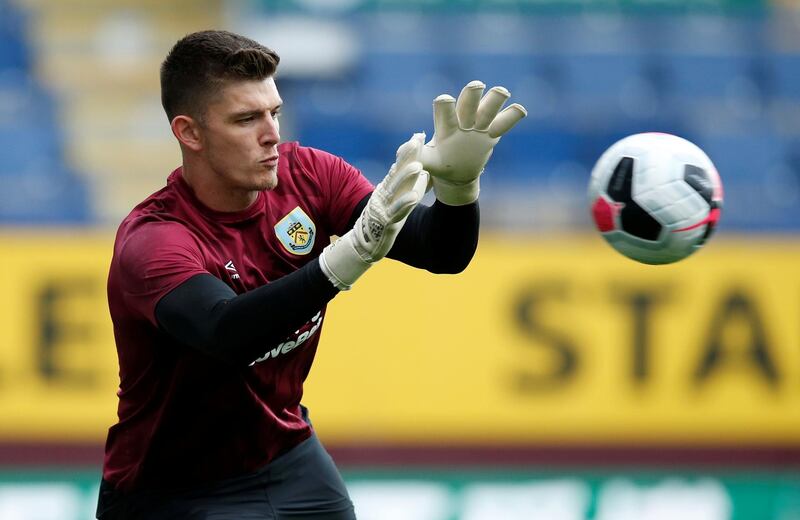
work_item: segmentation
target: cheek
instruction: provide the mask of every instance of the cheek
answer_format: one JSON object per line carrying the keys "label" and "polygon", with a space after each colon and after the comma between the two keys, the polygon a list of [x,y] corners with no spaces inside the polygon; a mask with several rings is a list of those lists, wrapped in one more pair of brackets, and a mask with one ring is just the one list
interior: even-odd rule
{"label": "cheek", "polygon": [[248,149],[249,136],[242,133],[221,136],[209,148],[210,155],[215,156],[218,160],[227,162],[239,160],[244,152]]}
{"label": "cheek", "polygon": [[226,172],[226,175],[231,175],[240,170],[245,161],[243,160],[244,156],[243,151],[238,148],[235,142],[219,139],[208,146],[206,157],[208,162],[212,169],[218,172]]}
{"label": "cheek", "polygon": [[229,171],[245,168],[246,169],[253,159],[259,155],[259,130],[254,124],[253,126],[229,128],[216,132],[208,139],[206,148],[208,160],[214,164],[216,168]]}

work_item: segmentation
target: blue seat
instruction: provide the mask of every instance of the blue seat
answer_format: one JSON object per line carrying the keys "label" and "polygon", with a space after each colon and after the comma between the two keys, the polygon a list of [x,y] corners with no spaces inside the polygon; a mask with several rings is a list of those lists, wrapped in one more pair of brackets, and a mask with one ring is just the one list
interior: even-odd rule
{"label": "blue seat", "polygon": [[558,59],[564,75],[564,85],[573,102],[605,103],[610,102],[618,103],[623,94],[626,83],[641,77],[643,73],[643,64],[640,57],[636,55],[606,54],[581,54],[579,55],[566,55]]}
{"label": "blue seat", "polygon": [[436,74],[443,70],[446,64],[440,55],[432,53],[369,52],[364,55],[357,72],[359,86],[364,89],[385,92],[402,91],[407,93],[410,89],[409,82],[427,75]]}
{"label": "blue seat", "polygon": [[497,85],[502,85],[511,91],[513,95],[520,84],[536,73],[536,67],[537,63],[533,57],[526,53],[516,54],[483,54],[474,56],[470,55],[463,58],[460,73],[464,83],[476,79],[485,82],[488,88]]}
{"label": "blue seat", "polygon": [[27,25],[26,17],[10,1],[0,0],[0,71],[8,69],[29,70],[31,66],[31,51],[24,30]]}
{"label": "blue seat", "polygon": [[770,56],[767,62],[767,68],[770,80],[770,85],[775,96],[788,99],[795,100],[800,99],[800,54],[775,54]]}
{"label": "blue seat", "polygon": [[55,115],[56,111],[53,100],[31,77],[24,73],[17,71],[0,74],[0,96],[13,102],[0,104],[0,146],[4,152],[0,156],[0,174],[24,169],[27,163],[45,160],[59,162],[63,152],[63,144]]}
{"label": "blue seat", "polygon": [[780,207],[774,203],[775,190],[783,190],[776,182],[775,173],[787,167],[787,148],[778,135],[763,131],[745,135],[711,136],[699,138],[697,144],[703,148],[715,164],[722,179],[725,195],[725,202],[723,212],[725,225],[738,229],[746,230],[799,228],[800,224],[800,204],[794,204],[789,207]]}
{"label": "blue seat", "polygon": [[[574,160],[578,152],[580,140],[580,135],[569,129],[542,125],[533,125],[526,127],[518,128],[504,136],[499,143],[491,160],[491,167],[501,173],[505,170],[512,171],[522,171],[525,164],[534,162],[540,165],[550,165],[559,163],[565,160]],[[526,174],[527,179],[531,174]]]}
{"label": "blue seat", "polygon": [[91,221],[92,215],[88,188],[83,180],[65,167],[62,141],[54,99],[36,82],[31,73],[31,52],[23,29],[27,26],[23,14],[6,0],[0,0],[0,96],[5,102],[0,104],[0,179],[2,185],[0,192],[0,223],[18,225],[86,224]]}
{"label": "blue seat", "polygon": [[[383,130],[375,127],[370,122],[359,117],[349,116],[326,116],[317,114],[312,116],[299,119],[295,121],[295,135],[302,145],[317,148],[339,156],[350,162],[363,158],[371,158],[384,152],[384,159],[388,160],[390,164],[394,157],[394,151],[389,155],[385,155],[381,134]],[[395,149],[401,142],[395,144]]]}
{"label": "blue seat", "polygon": [[785,148],[780,138],[775,134],[764,131],[741,135],[699,136],[697,143],[709,156],[717,167],[724,180],[728,179],[735,182],[752,183],[758,182],[766,169],[782,161],[785,154]]}
{"label": "blue seat", "polygon": [[0,222],[16,225],[38,225],[43,224],[70,225],[90,223],[93,215],[88,190],[84,182],[70,171],[59,166],[51,170],[41,171],[34,168],[21,174],[4,176],[2,180],[3,188],[0,192]]}
{"label": "blue seat", "polygon": [[666,87],[671,97],[675,100],[685,100],[722,98],[728,93],[728,89],[735,81],[752,76],[753,71],[750,58],[742,55],[691,55],[669,54],[661,57],[666,70],[665,74]]}
{"label": "blue seat", "polygon": [[0,125],[0,148],[4,151],[0,156],[0,173],[24,170],[27,164],[45,161],[59,163],[62,157],[62,144],[60,140],[60,136],[52,126],[34,124],[23,122],[18,125]]}

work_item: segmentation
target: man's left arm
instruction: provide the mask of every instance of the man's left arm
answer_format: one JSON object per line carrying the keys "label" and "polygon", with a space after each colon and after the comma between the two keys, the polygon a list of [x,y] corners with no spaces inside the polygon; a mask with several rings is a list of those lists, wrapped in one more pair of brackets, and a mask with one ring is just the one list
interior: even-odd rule
{"label": "man's left arm", "polygon": [[[411,265],[437,273],[457,273],[463,271],[470,262],[477,248],[480,216],[478,202],[479,180],[498,140],[528,114],[523,106],[515,103],[502,110],[511,93],[503,87],[493,87],[484,95],[485,84],[474,80],[464,87],[457,99],[447,95],[438,96],[433,103],[434,135],[422,150],[423,168],[430,173],[436,200],[431,207],[417,206],[409,217],[387,256]],[[367,199],[361,201],[353,215],[357,216]]]}
{"label": "man's left arm", "polygon": [[[411,266],[423,269],[439,274],[453,274],[461,272],[468,266],[477,248],[480,218],[478,201],[459,206],[449,206],[437,200],[430,206],[419,205],[410,214],[387,256]],[[357,218],[369,199],[367,195],[356,207],[353,214]],[[355,219],[351,219],[350,226],[354,223]]]}

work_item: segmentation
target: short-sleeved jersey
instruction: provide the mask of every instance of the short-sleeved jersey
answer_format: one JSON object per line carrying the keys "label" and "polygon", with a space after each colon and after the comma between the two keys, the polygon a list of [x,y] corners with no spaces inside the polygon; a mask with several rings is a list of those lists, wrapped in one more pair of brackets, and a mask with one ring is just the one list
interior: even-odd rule
{"label": "short-sleeved jersey", "polygon": [[326,308],[320,308],[304,325],[276,345],[264,345],[263,355],[246,368],[225,364],[196,349],[178,343],[159,328],[153,312],[160,299],[189,278],[199,274],[212,274],[240,294],[285,276],[317,258],[332,236],[344,233],[355,206],[374,188],[357,170],[338,157],[293,143],[279,145],[278,184],[274,190],[262,192],[248,209],[233,213],[217,212],[201,204],[183,178],[180,167],[169,176],[166,186],[134,208],[118,228],[108,282],[108,297],[120,367],[118,422],[108,430],[103,478],[122,491],[170,487],[209,482],[254,471],[312,434],[300,411],[303,384],[315,355]]}

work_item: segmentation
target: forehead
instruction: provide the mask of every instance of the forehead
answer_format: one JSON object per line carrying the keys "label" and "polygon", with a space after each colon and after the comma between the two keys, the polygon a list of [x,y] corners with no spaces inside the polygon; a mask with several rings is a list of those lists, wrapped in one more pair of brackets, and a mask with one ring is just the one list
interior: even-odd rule
{"label": "forehead", "polygon": [[224,84],[219,93],[209,105],[209,109],[225,113],[239,112],[250,110],[272,110],[282,103],[273,77],[262,80],[238,80],[228,81]]}

